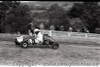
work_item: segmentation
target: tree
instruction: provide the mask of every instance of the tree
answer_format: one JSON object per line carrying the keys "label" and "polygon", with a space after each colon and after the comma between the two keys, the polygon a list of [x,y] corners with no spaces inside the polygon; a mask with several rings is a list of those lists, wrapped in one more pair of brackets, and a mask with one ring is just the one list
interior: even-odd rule
{"label": "tree", "polygon": [[11,31],[9,32],[14,32],[12,33],[17,32],[18,32],[18,31],[22,33],[28,33],[28,25],[32,20],[32,18],[30,14],[31,14],[29,7],[26,5],[20,5],[15,8],[12,8],[10,12],[7,14],[6,19],[6,25],[12,26],[11,27]]}
{"label": "tree", "polygon": [[20,6],[20,1],[1,1],[0,6],[0,27],[1,31],[0,32],[5,32],[5,28],[6,20],[5,22],[6,18],[8,12],[9,13],[13,6],[13,8],[16,8],[19,4]]}
{"label": "tree", "polygon": [[65,10],[57,4],[53,4],[47,11],[47,12],[49,16],[49,25],[56,25],[54,26],[59,25],[64,25],[65,27],[66,23],[68,26],[69,24],[67,16],[68,17],[67,15],[67,11]]}
{"label": "tree", "polygon": [[81,3],[75,3],[71,10],[70,10],[68,14],[70,17],[71,18],[81,18],[81,19],[84,24],[89,30],[92,34],[93,33],[95,32],[95,28],[99,26],[98,25],[100,20],[100,7],[97,2],[85,2]]}
{"label": "tree", "polygon": [[0,32],[4,32],[5,30],[4,29],[4,25],[5,21],[6,13],[10,6],[11,7],[12,6],[12,2],[11,1],[7,2],[8,1],[2,1],[0,4],[0,27],[1,31]]}
{"label": "tree", "polygon": [[33,23],[37,26],[39,26],[42,22],[45,26],[48,22],[48,15],[46,11],[46,9],[44,12],[36,13],[34,13],[32,17],[34,17],[34,22]]}
{"label": "tree", "polygon": [[82,32],[82,30],[84,26],[84,24],[83,24],[81,19],[79,18],[73,18],[72,20],[71,18],[70,24],[73,29],[73,31]]}

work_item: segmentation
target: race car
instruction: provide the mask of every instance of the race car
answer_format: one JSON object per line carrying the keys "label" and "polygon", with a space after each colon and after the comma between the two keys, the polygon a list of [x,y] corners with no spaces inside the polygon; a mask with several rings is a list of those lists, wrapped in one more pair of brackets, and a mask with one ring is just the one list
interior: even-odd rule
{"label": "race car", "polygon": [[24,36],[16,37],[15,40],[15,44],[21,46],[23,48],[29,48],[27,47],[33,45],[46,46],[50,46],[54,49],[55,49],[59,48],[59,44],[58,43],[55,39],[50,36],[47,35],[49,34],[44,34],[43,37],[43,42],[38,44],[35,43],[35,39],[34,38],[36,37],[31,37],[25,38]]}

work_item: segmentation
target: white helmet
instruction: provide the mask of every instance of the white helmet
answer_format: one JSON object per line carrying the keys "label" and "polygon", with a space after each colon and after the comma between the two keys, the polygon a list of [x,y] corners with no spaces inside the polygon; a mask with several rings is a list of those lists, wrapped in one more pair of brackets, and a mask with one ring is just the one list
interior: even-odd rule
{"label": "white helmet", "polygon": [[39,32],[40,30],[39,29],[35,29],[34,32]]}

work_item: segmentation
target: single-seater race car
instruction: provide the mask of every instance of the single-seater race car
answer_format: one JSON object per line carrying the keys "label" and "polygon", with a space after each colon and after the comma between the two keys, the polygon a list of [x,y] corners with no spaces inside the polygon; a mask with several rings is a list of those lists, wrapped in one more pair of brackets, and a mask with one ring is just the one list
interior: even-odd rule
{"label": "single-seater race car", "polygon": [[16,37],[15,40],[15,44],[21,46],[22,48],[26,48],[31,45],[35,45],[44,46],[50,46],[54,49],[55,49],[59,48],[59,44],[58,43],[55,39],[50,36],[47,35],[49,34],[44,34],[43,37],[43,42],[38,44],[36,44],[34,38],[36,37],[31,37],[25,38],[24,36]]}

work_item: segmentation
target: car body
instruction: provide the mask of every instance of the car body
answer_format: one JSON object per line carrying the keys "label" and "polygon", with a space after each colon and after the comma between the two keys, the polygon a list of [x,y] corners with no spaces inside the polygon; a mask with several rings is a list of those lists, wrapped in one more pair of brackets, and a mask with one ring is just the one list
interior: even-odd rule
{"label": "car body", "polygon": [[[19,36],[21,37],[16,37],[15,40],[15,44],[20,46],[24,48],[26,48],[31,45],[36,45],[38,44],[36,44],[34,39],[35,39],[34,35],[33,37],[26,37],[25,39],[25,36]],[[48,46],[52,46],[53,49],[55,49],[59,48],[59,45],[55,39],[51,37],[46,34],[44,34],[43,37],[43,42],[39,44],[38,45],[44,46],[44,45]]]}

